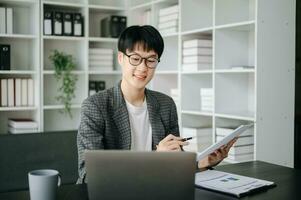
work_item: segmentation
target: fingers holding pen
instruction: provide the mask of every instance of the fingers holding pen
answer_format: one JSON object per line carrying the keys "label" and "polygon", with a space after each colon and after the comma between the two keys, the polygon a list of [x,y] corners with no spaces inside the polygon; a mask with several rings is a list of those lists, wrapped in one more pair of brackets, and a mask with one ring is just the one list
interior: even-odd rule
{"label": "fingers holding pen", "polygon": [[183,150],[180,148],[189,144],[188,142],[183,140],[183,138],[175,136],[171,134],[170,134],[167,136],[162,140],[160,142],[157,146],[157,151],[179,151]]}

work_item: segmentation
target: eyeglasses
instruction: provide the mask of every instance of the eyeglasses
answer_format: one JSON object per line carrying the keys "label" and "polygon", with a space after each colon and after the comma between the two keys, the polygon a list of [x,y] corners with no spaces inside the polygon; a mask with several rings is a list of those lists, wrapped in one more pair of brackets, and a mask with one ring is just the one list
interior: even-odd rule
{"label": "eyeglasses", "polygon": [[129,59],[129,63],[134,66],[137,66],[141,64],[144,59],[145,61],[145,63],[147,67],[151,69],[155,69],[160,61],[161,60],[153,57],[145,58],[144,58],[137,54],[128,55],[124,53],[124,55],[126,55]]}

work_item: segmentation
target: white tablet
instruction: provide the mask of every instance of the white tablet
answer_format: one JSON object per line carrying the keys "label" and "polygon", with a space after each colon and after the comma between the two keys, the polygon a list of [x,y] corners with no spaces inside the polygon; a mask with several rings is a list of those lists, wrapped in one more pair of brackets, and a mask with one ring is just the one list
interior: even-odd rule
{"label": "white tablet", "polygon": [[225,145],[235,138],[236,137],[237,137],[245,131],[253,126],[255,124],[251,123],[253,124],[243,125],[242,125],[235,129],[233,132],[226,136],[221,140],[213,144],[204,150],[204,151],[197,153],[197,161],[201,160],[207,156],[208,155],[212,153],[216,150]]}

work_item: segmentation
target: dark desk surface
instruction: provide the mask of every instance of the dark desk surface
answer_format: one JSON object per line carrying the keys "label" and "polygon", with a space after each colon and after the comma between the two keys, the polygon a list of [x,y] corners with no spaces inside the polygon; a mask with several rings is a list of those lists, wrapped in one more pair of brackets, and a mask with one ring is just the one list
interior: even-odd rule
{"label": "dark desk surface", "polygon": [[[226,165],[217,167],[217,169],[227,172],[258,178],[265,179],[270,181],[274,181],[277,185],[277,187],[270,189],[266,191],[242,198],[243,200],[247,199],[266,200],[294,200],[301,199],[301,170],[297,170],[289,168],[258,161],[250,162],[230,165]],[[60,187],[57,200],[87,200],[87,190],[85,185],[65,185]],[[226,195],[201,189],[195,188],[195,199],[205,200],[236,199],[236,198]],[[29,191],[18,191],[16,192],[4,193],[0,193],[0,200],[29,200]]]}

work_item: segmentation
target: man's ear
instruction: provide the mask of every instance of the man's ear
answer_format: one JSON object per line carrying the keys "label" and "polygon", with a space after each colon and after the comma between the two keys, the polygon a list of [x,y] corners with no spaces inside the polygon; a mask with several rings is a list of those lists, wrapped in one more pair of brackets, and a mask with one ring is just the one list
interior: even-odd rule
{"label": "man's ear", "polygon": [[118,51],[118,61],[119,65],[123,66],[122,65],[123,61],[123,53],[120,51]]}

